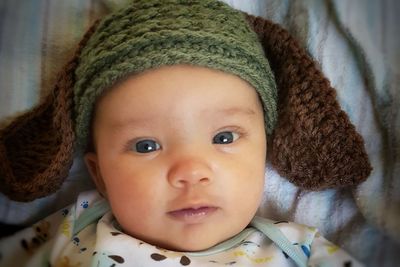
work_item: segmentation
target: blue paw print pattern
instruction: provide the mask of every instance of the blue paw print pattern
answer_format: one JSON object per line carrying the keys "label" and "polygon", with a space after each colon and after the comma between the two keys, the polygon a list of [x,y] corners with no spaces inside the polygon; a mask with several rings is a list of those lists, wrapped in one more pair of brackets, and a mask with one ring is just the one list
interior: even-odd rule
{"label": "blue paw print pattern", "polygon": [[88,201],[84,201],[81,203],[81,207],[83,207],[85,209],[89,207],[89,205]]}

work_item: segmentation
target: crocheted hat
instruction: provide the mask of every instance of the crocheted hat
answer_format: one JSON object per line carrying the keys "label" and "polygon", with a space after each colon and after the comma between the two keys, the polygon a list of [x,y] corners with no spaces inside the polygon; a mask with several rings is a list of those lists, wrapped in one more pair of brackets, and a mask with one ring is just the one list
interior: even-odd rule
{"label": "crocheted hat", "polygon": [[77,79],[74,90],[76,133],[78,149],[85,149],[89,134],[91,117],[96,99],[107,89],[122,79],[130,75],[165,65],[187,64],[202,66],[224,71],[238,76],[250,83],[257,91],[264,107],[266,128],[268,133],[272,133],[277,117],[276,105],[277,99],[275,80],[258,38],[245,19],[245,15],[224,3],[213,0],[147,0],[145,1],[134,1],[127,7],[111,15],[102,21],[88,41],[81,54],[80,61],[75,73]]}
{"label": "crocheted hat", "polygon": [[[54,193],[62,184],[72,164],[75,140],[87,136],[88,122],[95,98],[115,82],[130,74],[163,65],[182,63],[202,65],[232,73],[251,83],[263,99],[267,126],[270,130],[268,157],[279,174],[300,187],[313,190],[356,185],[368,178],[371,168],[362,139],[336,101],[335,91],[306,52],[286,30],[267,20],[243,14],[256,35],[252,34],[240,13],[217,1],[185,1],[174,0],[177,5],[186,6],[187,12],[179,15],[179,25],[165,17],[168,13],[161,8],[159,12],[153,11],[169,1],[140,1],[90,28],[81,41],[75,55],[62,72],[54,88],[44,100],[31,110],[19,116],[0,131],[0,191],[13,200],[28,201]],[[278,119],[274,129],[274,84],[268,62],[274,74],[278,92]],[[153,57],[151,53],[161,54],[151,46],[155,45],[171,47],[162,51],[167,54],[166,61]],[[155,40],[154,34],[171,36],[176,33],[173,45]],[[254,36],[258,36],[266,56],[261,60],[262,53]],[[235,59],[226,66],[223,56],[231,55]],[[140,12],[130,16],[139,7],[147,10],[146,16]],[[124,26],[132,21],[142,26],[137,28]],[[130,38],[133,32],[142,37],[137,40]],[[172,31],[158,31],[159,27],[164,28],[172,27]],[[219,10],[209,14],[202,8]],[[192,26],[190,15],[199,23]],[[188,43],[190,48],[188,53],[183,53]],[[200,59],[210,54],[209,61]],[[160,25],[152,23],[154,18]],[[193,7],[186,3],[196,3]],[[217,27],[225,27],[219,32]],[[214,44],[211,48],[206,44]]]}

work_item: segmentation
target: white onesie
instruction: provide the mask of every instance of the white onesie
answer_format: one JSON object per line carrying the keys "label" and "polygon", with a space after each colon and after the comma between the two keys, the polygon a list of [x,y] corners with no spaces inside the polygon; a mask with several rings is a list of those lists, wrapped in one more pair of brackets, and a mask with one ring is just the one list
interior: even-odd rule
{"label": "white onesie", "polygon": [[234,237],[220,244],[205,251],[197,252],[177,252],[163,249],[146,243],[122,232],[111,211],[108,202],[95,191],[91,191],[80,194],[76,203],[40,221],[31,227],[23,230],[14,235],[0,240],[0,266],[37,267],[83,267],[87,266],[100,267],[149,266],[253,266],[330,266],[353,267],[362,265],[344,251],[323,238],[315,228],[285,221],[277,222],[258,217],[253,218],[250,226]]}

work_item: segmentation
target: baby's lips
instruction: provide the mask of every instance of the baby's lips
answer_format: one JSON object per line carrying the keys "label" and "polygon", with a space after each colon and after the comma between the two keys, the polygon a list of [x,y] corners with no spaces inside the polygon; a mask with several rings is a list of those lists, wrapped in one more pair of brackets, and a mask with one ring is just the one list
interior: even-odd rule
{"label": "baby's lips", "polygon": [[166,213],[174,219],[184,223],[193,224],[200,223],[205,220],[210,216],[214,214],[219,208],[212,206],[193,206],[195,207],[190,207],[171,211]]}

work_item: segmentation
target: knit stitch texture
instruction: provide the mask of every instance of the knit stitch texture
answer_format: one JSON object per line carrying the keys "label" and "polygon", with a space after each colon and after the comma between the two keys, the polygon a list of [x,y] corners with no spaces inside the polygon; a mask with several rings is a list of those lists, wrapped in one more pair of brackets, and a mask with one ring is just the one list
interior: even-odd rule
{"label": "knit stitch texture", "polygon": [[263,103],[267,133],[272,133],[277,117],[277,95],[274,77],[257,36],[250,27],[243,14],[224,3],[214,0],[169,0],[161,1],[134,1],[127,7],[103,20],[90,39],[82,52],[79,64],[75,73],[76,81],[74,92],[76,131],[78,150],[85,150],[90,133],[90,126],[96,99],[111,87],[128,76],[165,65],[186,64],[208,67],[236,75],[251,84],[257,91]]}

